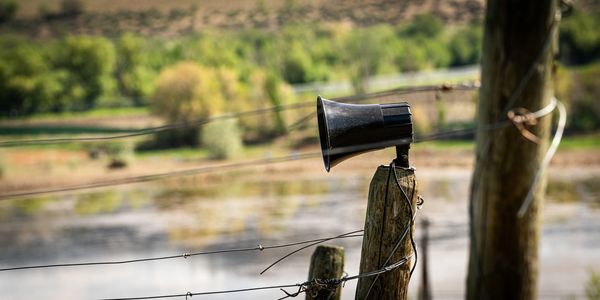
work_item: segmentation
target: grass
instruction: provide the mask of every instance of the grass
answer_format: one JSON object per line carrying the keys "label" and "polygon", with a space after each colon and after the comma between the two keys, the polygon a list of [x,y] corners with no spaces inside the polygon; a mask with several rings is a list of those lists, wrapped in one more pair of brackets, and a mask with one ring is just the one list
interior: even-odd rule
{"label": "grass", "polygon": [[20,118],[8,118],[4,117],[0,119],[0,123],[8,121],[64,121],[83,120],[91,118],[112,117],[131,117],[148,116],[150,115],[148,107],[121,107],[119,108],[99,108],[87,111],[81,112],[46,113]]}
{"label": "grass", "polygon": [[130,132],[136,129],[113,128],[90,126],[76,126],[78,125],[71,126],[65,125],[47,126],[18,126],[20,127],[4,126],[0,126],[0,136],[30,136],[33,138],[39,138],[44,135],[68,135],[91,134],[100,134],[123,133]]}
{"label": "grass", "polygon": [[577,136],[565,137],[561,142],[559,149],[600,149],[600,131],[599,133],[589,134]]}
{"label": "grass", "polygon": [[437,141],[428,141],[423,143],[419,143],[414,145],[414,149],[465,149],[469,150],[470,149],[474,149],[475,145],[474,141],[470,140],[439,140]]}
{"label": "grass", "polygon": [[[596,149],[600,149],[600,131],[599,133],[580,135],[568,136],[563,138],[559,147],[560,150],[575,149],[575,150]],[[430,141],[423,143],[416,144],[412,147],[416,149],[475,149],[475,142],[472,140],[443,140],[441,141]]]}

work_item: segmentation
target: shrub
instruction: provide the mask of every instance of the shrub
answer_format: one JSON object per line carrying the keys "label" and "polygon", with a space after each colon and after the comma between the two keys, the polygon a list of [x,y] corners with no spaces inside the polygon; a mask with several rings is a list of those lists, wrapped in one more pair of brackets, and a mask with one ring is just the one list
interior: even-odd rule
{"label": "shrub", "polygon": [[218,82],[215,79],[215,71],[192,62],[182,62],[161,72],[155,83],[155,90],[150,100],[153,111],[167,120],[171,122],[187,122],[206,119],[212,115],[222,112],[224,103]]}
{"label": "shrub", "polygon": [[600,276],[599,274],[592,271],[590,273],[590,278],[588,282],[586,284],[585,290],[587,298],[587,299],[592,300],[600,300]]}
{"label": "shrub", "polygon": [[[246,110],[251,110],[262,109],[273,106],[283,105],[294,101],[294,95],[291,87],[274,73],[268,73],[262,69],[258,69],[253,71],[250,75],[249,81],[246,85],[246,100],[243,107]],[[283,111],[275,111],[261,117],[255,116],[241,119],[241,125],[244,130],[244,139],[248,141],[252,140],[257,141],[268,139],[279,135],[285,132],[285,117]]]}
{"label": "shrub", "polygon": [[[210,69],[191,62],[182,62],[161,72],[155,83],[155,90],[150,99],[150,104],[154,113],[164,118],[169,122],[176,123],[203,122],[213,115],[222,112],[224,107],[224,102],[214,69]],[[198,129],[191,128],[168,132],[156,136],[164,139],[165,146],[197,145]]]}
{"label": "shrub", "polygon": [[205,125],[201,130],[202,134],[201,140],[203,145],[208,151],[211,158],[218,159],[229,159],[240,153],[243,147],[242,143],[241,134],[236,119],[225,119],[223,120],[215,121]]}

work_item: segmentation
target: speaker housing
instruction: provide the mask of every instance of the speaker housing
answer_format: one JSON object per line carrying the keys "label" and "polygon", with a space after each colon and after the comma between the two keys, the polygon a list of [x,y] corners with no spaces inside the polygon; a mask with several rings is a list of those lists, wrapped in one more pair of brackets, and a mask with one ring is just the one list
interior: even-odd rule
{"label": "speaker housing", "polygon": [[324,165],[328,173],[333,166],[351,157],[367,152],[393,146],[408,148],[413,139],[412,115],[408,103],[404,102],[393,104],[349,104],[332,101],[317,96],[317,114],[320,142]]}

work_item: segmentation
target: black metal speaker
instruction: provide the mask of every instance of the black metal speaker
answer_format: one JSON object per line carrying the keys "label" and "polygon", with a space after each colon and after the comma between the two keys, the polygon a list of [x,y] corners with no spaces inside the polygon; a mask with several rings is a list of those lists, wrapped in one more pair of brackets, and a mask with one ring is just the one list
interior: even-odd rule
{"label": "black metal speaker", "polygon": [[411,112],[408,103],[386,104],[352,104],[340,103],[324,99],[317,96],[317,113],[320,142],[325,169],[327,170],[344,160],[359,154],[392,146],[405,147],[407,154],[409,145],[413,140],[413,133]]}

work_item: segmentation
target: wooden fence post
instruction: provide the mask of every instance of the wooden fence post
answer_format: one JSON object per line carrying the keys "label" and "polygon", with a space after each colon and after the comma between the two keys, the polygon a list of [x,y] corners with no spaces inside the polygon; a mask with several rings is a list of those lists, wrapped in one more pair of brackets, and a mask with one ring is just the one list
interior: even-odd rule
{"label": "wooden fence post", "polygon": [[507,119],[507,113],[512,109],[523,108],[533,111],[549,106],[553,95],[554,60],[560,15],[558,0],[546,1],[521,1],[487,0],[485,15],[480,96],[478,107],[476,143],[476,162],[471,184],[469,208],[470,224],[470,249],[466,299],[472,300],[487,299],[538,299],[539,245],[542,224],[541,220],[545,183],[544,174],[535,188],[527,214],[519,216],[519,212],[530,190],[540,168],[548,145],[551,123],[551,117],[537,119],[537,125],[527,129],[540,140],[535,143],[522,136],[522,131],[515,126],[490,130],[490,125]]}
{"label": "wooden fence post", "polygon": [[[338,279],[342,277],[344,265],[344,248],[330,245],[321,245],[316,248],[312,255],[308,279],[309,281],[315,279]],[[308,290],[306,293],[306,300],[340,300],[341,292],[341,287],[339,287],[334,291],[335,295],[331,295],[332,291],[328,290],[313,290],[315,291]]]}
{"label": "wooden fence post", "polygon": [[[400,261],[412,253],[412,249],[409,230],[400,243],[398,248],[393,252],[394,247],[402,237],[403,233],[411,221],[410,211],[403,192],[399,190],[389,166],[380,166],[375,173],[370,185],[361,256],[360,269],[359,274],[375,271]],[[357,281],[356,299],[389,299],[400,300],[407,299],[410,269],[412,260],[390,271],[377,276],[362,277]],[[417,193],[414,169],[396,167],[396,173],[402,189],[410,201],[413,212],[416,212]],[[386,265],[388,257],[390,258]]]}
{"label": "wooden fence post", "polygon": [[428,252],[429,232],[429,228],[430,222],[427,218],[423,218],[421,223],[422,225],[422,239],[420,245],[420,252],[422,271],[422,279],[421,286],[419,291],[418,300],[431,300],[432,298],[431,288],[429,283],[428,268]]}

